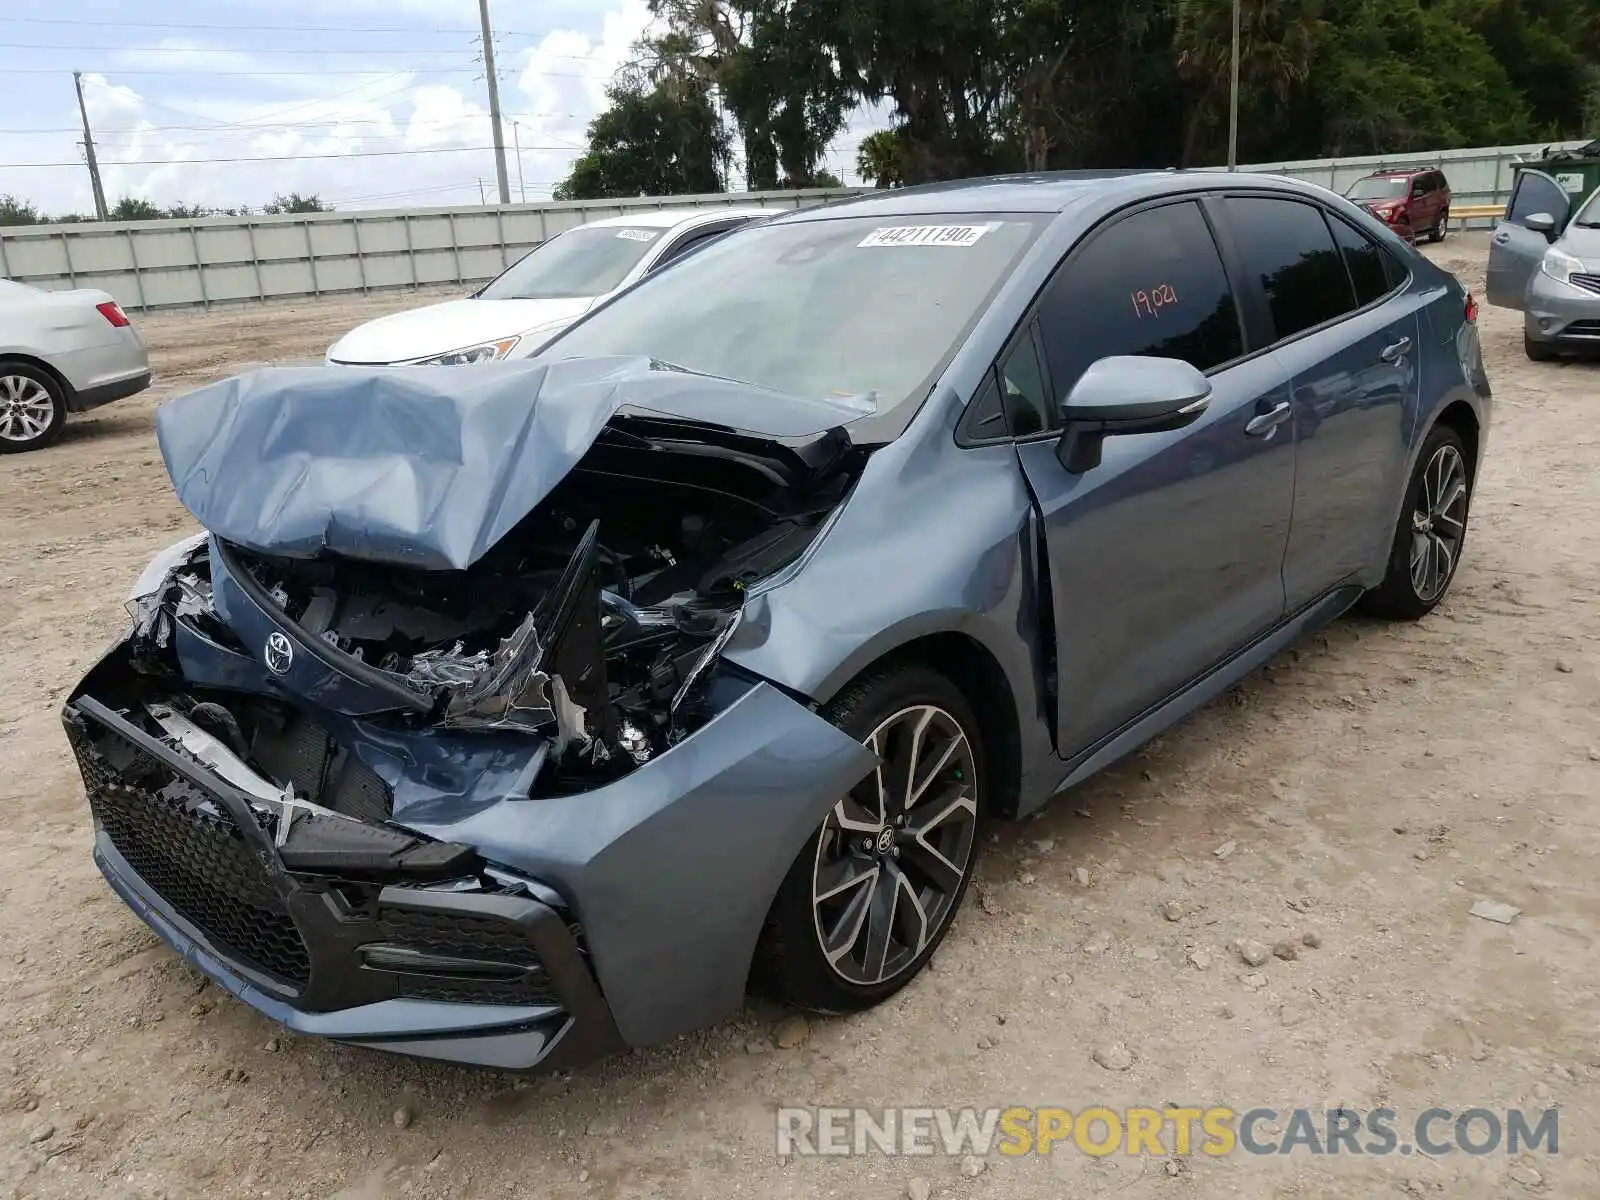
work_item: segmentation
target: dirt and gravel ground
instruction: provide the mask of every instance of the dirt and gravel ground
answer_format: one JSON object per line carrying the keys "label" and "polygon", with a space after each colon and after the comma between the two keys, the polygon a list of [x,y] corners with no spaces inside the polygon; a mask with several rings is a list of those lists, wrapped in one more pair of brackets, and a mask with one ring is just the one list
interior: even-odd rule
{"label": "dirt and gravel ground", "polygon": [[[123,622],[123,592],[148,556],[192,525],[171,495],[151,433],[157,402],[245,362],[314,356],[355,320],[416,301],[400,296],[143,319],[160,388],[73,424],[57,447],[0,464],[0,1170],[4,1196],[251,1197],[900,1197],[1045,1197],[1594,1196],[1600,1193],[1600,956],[1600,812],[1600,366],[1527,363],[1514,314],[1486,309],[1481,320],[1498,407],[1465,561],[1447,604],[1413,628],[1347,620],[1289,653],[1140,755],[989,844],[978,889],[927,977],[877,1013],[814,1023],[797,1046],[781,1012],[755,1005],[739,1020],[660,1049],[533,1081],[423,1064],[288,1036],[185,969],[108,891],[89,862],[90,822],[56,715],[61,695]],[[1404,1123],[1428,1107],[1560,1107],[1559,1155],[1091,1158],[1068,1147],[1045,1159],[991,1159],[980,1173],[954,1159],[776,1159],[771,1116],[778,1104],[1324,1107],[1395,1108]],[[1231,947],[1237,938],[1298,939],[1310,932],[1321,944],[1252,968]],[[1453,238],[1433,255],[1482,289],[1482,235]],[[1481,897],[1523,910],[1509,927],[1467,915]]]}

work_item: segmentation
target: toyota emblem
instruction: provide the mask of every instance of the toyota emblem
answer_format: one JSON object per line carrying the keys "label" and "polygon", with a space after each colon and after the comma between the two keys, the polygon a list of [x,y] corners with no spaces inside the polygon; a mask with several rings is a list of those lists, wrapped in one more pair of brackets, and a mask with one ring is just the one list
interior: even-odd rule
{"label": "toyota emblem", "polygon": [[282,632],[272,632],[266,640],[264,650],[265,665],[274,673],[281,676],[287,674],[292,665],[294,653],[292,643]]}

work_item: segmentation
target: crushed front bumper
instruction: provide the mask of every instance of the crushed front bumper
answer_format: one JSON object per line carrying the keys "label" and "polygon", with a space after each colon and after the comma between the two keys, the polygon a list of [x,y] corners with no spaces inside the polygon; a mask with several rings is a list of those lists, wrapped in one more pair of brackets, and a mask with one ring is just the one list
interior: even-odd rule
{"label": "crushed front bumper", "polygon": [[440,886],[424,866],[411,881],[399,866],[390,882],[355,882],[286,869],[268,829],[269,820],[217,775],[173,750],[87,695],[68,705],[63,717],[95,819],[94,859],[115,892],[162,938],[223,988],[293,1030],[392,1051],[510,1069],[556,1066],[608,1053],[623,1045],[587,960],[581,930],[555,905],[523,889],[459,890]]}
{"label": "crushed front bumper", "polygon": [[[514,1070],[551,1067],[630,1047],[656,1045],[739,1011],[751,960],[773,896],[807,836],[875,761],[865,747],[774,686],[746,677],[721,679],[711,721],[686,739],[611,784],[560,796],[530,793],[531,774],[505,768],[513,735],[446,736],[428,727],[318,716],[380,778],[394,801],[388,819],[339,822],[350,836],[393,843],[393,857],[356,873],[318,862],[296,843],[298,823],[279,847],[276,816],[203,764],[130,720],[149,687],[129,665],[126,643],[112,649],[69,698],[62,714],[95,818],[95,859],[113,888],[158,934],[230,993],[295,1030],[392,1051]],[[248,693],[268,686],[253,659],[229,651],[239,661],[217,677]],[[476,864],[469,880],[440,866],[465,854]],[[190,645],[185,668],[201,663]]]}

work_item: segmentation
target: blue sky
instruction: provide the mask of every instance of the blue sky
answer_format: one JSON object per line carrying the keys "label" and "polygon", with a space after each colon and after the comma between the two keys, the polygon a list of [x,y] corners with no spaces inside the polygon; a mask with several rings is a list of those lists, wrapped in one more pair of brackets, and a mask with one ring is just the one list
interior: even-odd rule
{"label": "blue sky", "polygon": [[[0,193],[18,193],[49,213],[93,211],[71,72],[81,70],[108,202],[126,193],[168,203],[258,207],[278,192],[311,192],[344,209],[476,203],[482,188],[492,202],[496,183],[474,0],[60,0],[9,0],[0,6]],[[512,198],[545,198],[583,146],[586,124],[604,104],[603,88],[650,20],[643,0],[491,0]],[[857,140],[880,123],[864,113],[833,146],[829,166],[849,181]]]}

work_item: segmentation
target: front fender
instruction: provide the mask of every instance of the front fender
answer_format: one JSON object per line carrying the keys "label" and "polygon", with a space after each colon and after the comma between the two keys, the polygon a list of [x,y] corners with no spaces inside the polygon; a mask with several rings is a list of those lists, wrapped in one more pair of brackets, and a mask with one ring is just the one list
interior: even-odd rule
{"label": "front fender", "polygon": [[805,841],[833,805],[871,770],[877,760],[865,747],[771,685],[757,682],[686,740],[608,786],[577,794],[534,799],[509,797],[455,822],[396,819],[419,834],[474,846],[485,857],[553,885],[569,901],[587,939],[600,985],[622,1037],[633,1046],[653,1045],[739,1012],[760,931],[779,885]]}

